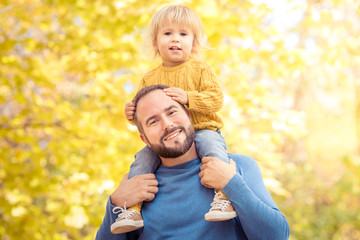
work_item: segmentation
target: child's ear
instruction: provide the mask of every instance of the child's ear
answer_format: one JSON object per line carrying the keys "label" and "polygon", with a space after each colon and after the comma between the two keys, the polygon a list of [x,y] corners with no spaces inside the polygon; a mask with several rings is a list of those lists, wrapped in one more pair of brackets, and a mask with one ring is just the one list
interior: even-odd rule
{"label": "child's ear", "polygon": [[153,47],[156,51],[158,51],[158,47],[155,39],[152,43]]}

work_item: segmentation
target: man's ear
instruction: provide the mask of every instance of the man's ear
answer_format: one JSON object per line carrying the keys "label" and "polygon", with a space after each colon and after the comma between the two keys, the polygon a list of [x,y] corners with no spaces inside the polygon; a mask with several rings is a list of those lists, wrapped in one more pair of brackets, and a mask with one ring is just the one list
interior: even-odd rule
{"label": "man's ear", "polygon": [[146,138],[143,134],[140,134],[140,137],[143,142],[147,145],[149,146],[148,142]]}
{"label": "man's ear", "polygon": [[189,118],[191,119],[190,114],[188,109],[185,109],[185,111]]}

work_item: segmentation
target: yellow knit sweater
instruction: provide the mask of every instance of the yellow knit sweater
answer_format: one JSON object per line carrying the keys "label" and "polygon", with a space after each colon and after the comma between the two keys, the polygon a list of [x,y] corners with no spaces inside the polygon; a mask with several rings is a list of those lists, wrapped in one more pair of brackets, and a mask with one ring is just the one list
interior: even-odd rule
{"label": "yellow knit sweater", "polygon": [[223,106],[223,93],[220,85],[216,78],[214,71],[211,66],[206,63],[207,62],[200,61],[190,58],[188,61],[175,67],[164,67],[162,64],[145,75],[139,86],[139,90],[144,87],[157,84],[163,84],[168,86],[181,88],[187,92],[189,102],[187,106],[185,106],[189,111],[192,122],[196,131],[203,129],[207,129],[214,130],[219,129],[223,126],[223,122],[217,113]]}

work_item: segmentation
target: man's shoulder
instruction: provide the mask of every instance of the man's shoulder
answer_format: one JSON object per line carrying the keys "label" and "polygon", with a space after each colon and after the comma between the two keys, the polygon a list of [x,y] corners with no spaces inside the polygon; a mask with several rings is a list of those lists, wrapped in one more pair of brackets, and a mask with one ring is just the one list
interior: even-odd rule
{"label": "man's shoulder", "polygon": [[235,161],[237,165],[245,167],[245,166],[250,167],[258,167],[258,165],[254,159],[249,156],[240,154],[236,154],[228,153],[229,160],[230,159],[231,159]]}
{"label": "man's shoulder", "polygon": [[240,154],[228,153],[228,157],[234,160],[243,161],[255,161],[254,159],[249,156]]}

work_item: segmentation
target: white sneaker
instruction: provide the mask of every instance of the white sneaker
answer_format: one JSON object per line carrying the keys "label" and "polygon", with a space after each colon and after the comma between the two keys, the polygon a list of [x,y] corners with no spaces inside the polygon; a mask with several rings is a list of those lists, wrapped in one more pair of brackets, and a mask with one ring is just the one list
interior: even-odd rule
{"label": "white sneaker", "polygon": [[117,218],[115,222],[111,225],[111,232],[114,234],[124,233],[133,231],[143,227],[144,226],[142,217],[140,213],[135,210],[131,209],[126,209],[125,205],[124,208],[118,207],[116,207],[112,210],[114,214],[120,213]]}
{"label": "white sneaker", "polygon": [[205,220],[208,221],[223,221],[231,219],[237,216],[237,215],[231,203],[225,195],[221,192],[217,192],[214,197],[213,201],[211,204],[211,208],[208,213],[205,214]]}

